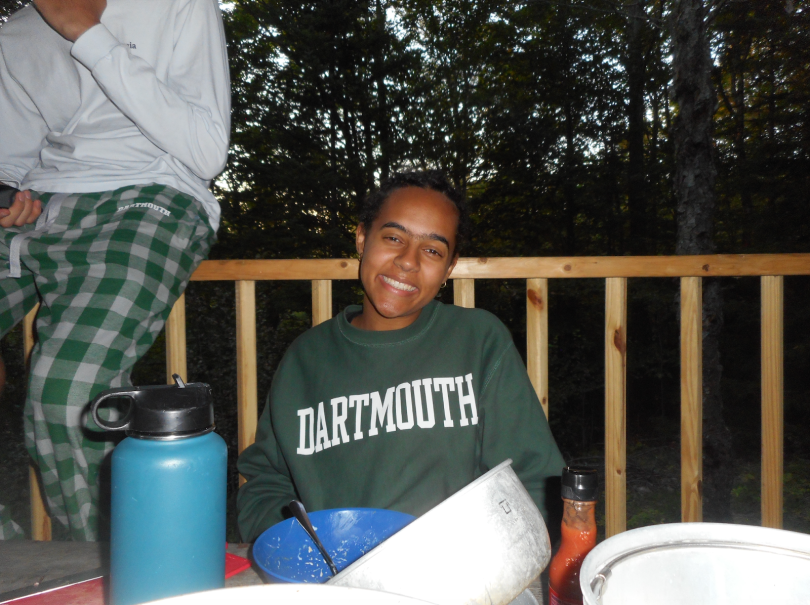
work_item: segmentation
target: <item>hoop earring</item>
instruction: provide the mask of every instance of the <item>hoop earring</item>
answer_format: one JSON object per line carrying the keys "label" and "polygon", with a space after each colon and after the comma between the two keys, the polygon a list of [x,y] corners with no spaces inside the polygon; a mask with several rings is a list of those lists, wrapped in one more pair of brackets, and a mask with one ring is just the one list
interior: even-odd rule
{"label": "hoop earring", "polygon": [[447,281],[445,281],[440,288],[440,289],[444,289],[447,285]]}

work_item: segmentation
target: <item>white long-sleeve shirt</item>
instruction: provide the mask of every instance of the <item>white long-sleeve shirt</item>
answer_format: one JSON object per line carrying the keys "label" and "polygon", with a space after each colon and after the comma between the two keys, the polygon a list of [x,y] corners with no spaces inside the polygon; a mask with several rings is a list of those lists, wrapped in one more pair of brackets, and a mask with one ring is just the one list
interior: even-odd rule
{"label": "white long-sleeve shirt", "polygon": [[31,5],[15,13],[0,30],[0,180],[20,188],[45,192],[80,193],[112,190],[123,186],[153,182],[170,186],[201,201],[214,229],[218,229],[220,208],[209,188],[210,182],[223,168],[227,159],[230,125],[230,84],[223,26],[217,0],[109,0],[100,23],[71,43],[48,26]]}

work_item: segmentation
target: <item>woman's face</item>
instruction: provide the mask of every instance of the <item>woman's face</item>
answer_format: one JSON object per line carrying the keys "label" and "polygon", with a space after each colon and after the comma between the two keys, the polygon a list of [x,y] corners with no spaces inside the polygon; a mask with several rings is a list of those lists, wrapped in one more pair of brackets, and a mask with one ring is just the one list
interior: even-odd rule
{"label": "woman's face", "polygon": [[363,312],[352,321],[353,325],[368,330],[390,330],[405,328],[416,320],[422,308],[436,296],[440,287],[448,279],[456,262],[456,234],[459,215],[456,206],[441,193],[418,187],[408,187],[394,191],[383,204],[377,217],[367,230],[362,224],[357,229],[357,250],[361,254],[360,275],[365,293]]}

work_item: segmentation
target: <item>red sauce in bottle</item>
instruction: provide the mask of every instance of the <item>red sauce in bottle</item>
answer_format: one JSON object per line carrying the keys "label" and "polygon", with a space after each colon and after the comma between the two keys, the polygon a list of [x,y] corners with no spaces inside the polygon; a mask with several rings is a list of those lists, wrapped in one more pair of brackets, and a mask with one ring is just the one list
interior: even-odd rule
{"label": "red sauce in bottle", "polygon": [[[595,518],[596,492],[598,487],[596,473],[590,470],[584,471],[567,469],[563,470],[563,496],[574,496],[574,498],[563,497],[564,505],[564,514],[561,526],[562,534],[561,544],[550,565],[549,570],[550,605],[581,605],[583,601],[579,580],[581,566],[587,554],[595,547],[597,534]],[[589,498],[588,500],[578,500],[582,497]]]}

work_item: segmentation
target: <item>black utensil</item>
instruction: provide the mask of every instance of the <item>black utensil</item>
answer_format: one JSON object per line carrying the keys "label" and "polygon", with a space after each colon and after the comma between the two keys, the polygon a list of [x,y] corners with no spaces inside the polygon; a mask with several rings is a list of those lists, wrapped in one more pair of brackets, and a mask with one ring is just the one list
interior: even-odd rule
{"label": "black utensil", "polygon": [[291,500],[289,507],[295,517],[317,546],[323,556],[333,575],[337,575],[338,571],[331,557],[319,539],[303,504],[297,500]]}

